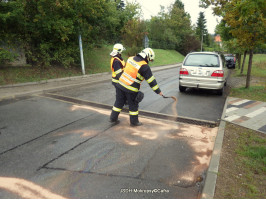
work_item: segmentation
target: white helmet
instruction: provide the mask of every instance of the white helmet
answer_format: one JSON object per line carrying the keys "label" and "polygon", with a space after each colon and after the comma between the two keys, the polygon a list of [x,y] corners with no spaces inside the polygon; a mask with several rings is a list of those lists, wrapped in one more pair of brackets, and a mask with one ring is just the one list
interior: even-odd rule
{"label": "white helmet", "polygon": [[155,55],[154,51],[150,48],[145,48],[145,49],[141,51],[142,52],[138,54],[145,59],[147,55],[148,62],[149,61],[153,61],[155,59]]}
{"label": "white helmet", "polygon": [[126,50],[123,46],[122,44],[118,43],[114,45],[113,50],[110,54],[112,56],[116,56],[117,54],[121,54],[122,52],[122,51]]}

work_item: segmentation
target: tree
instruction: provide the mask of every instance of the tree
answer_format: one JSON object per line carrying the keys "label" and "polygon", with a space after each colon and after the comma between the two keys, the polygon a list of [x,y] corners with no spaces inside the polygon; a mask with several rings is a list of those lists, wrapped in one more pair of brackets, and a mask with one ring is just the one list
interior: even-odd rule
{"label": "tree", "polygon": [[17,37],[17,33],[23,31],[23,10],[21,6],[15,1],[9,1],[8,3],[4,1],[0,1],[0,54],[0,64],[3,64],[7,62],[13,61],[16,56],[17,55],[13,52],[8,50],[11,48],[13,48],[17,45],[13,43],[15,42],[18,43]]}
{"label": "tree", "polygon": [[241,63],[241,57],[244,52],[246,48],[245,46],[241,46],[241,44],[239,43],[237,38],[233,37],[232,33],[231,32],[231,27],[227,25],[225,20],[221,20],[221,22],[217,25],[216,30],[217,34],[218,32],[222,38],[224,49],[231,53],[235,53],[239,69],[240,69]]}
{"label": "tree", "polygon": [[143,48],[142,45],[143,39],[145,35],[146,33],[147,35],[145,24],[145,22],[140,20],[141,19],[136,19],[132,18],[134,19],[129,20],[127,24],[125,26],[123,30],[122,39],[123,37],[123,44],[128,47],[129,47],[128,52],[129,56],[131,56],[137,54]]}
{"label": "tree", "polygon": [[[124,10],[125,8],[125,4],[123,0],[119,0],[121,1],[118,1],[117,8],[119,10]],[[114,1],[117,2],[117,0]]]}
{"label": "tree", "polygon": [[[122,36],[122,32],[124,29],[124,28],[129,21],[133,19],[138,19],[140,16],[140,5],[137,3],[133,3],[127,2],[126,6],[121,9],[119,5],[118,8],[118,10],[114,13],[110,14],[113,18],[114,21],[116,19],[118,23],[117,24],[115,27],[115,31],[109,36],[106,38],[113,38],[108,42],[112,43],[116,43],[119,42],[123,39]],[[120,4],[125,1],[122,1],[118,4]]]}
{"label": "tree", "polygon": [[181,51],[185,55],[190,52],[192,51],[196,51],[200,49],[200,42],[194,34],[189,34],[191,35],[186,35],[184,39],[184,41]]}
{"label": "tree", "polygon": [[167,25],[166,21],[166,17],[169,17],[167,16],[163,16],[157,17],[159,16],[155,17],[152,17],[152,18],[149,24],[149,38],[151,42],[151,46],[152,48],[171,49],[175,49],[175,48],[179,41],[178,41],[171,28]]}
{"label": "tree", "polygon": [[184,10],[184,5],[182,1],[180,0],[176,0],[173,6],[178,8],[182,10]]}
{"label": "tree", "polygon": [[209,36],[208,31],[206,25],[207,22],[205,18],[204,12],[200,12],[199,15],[199,17],[197,21],[196,34],[199,38],[204,43],[208,46],[210,45],[209,39],[208,34]]}
{"label": "tree", "polygon": [[105,33],[101,29],[104,21],[108,21],[105,14],[106,8],[112,7],[113,3],[108,3],[104,0],[89,0],[91,1],[79,0],[75,1],[69,0],[58,0],[54,1],[48,0],[15,0],[17,1],[0,2],[0,11],[2,16],[4,15],[7,17],[0,21],[1,30],[1,38],[8,38],[9,40],[13,38],[20,43],[24,49],[28,63],[41,66],[48,66],[54,63],[59,63],[66,66],[78,60],[78,33],[81,32],[85,42],[93,42],[99,39],[99,33]]}
{"label": "tree", "polygon": [[[134,4],[129,4],[125,7],[124,1],[120,0],[116,1],[98,0],[34,0],[10,0],[8,1],[0,1],[0,44],[3,43],[9,45],[8,41],[13,41],[10,43],[18,43],[24,49],[28,63],[36,66],[49,66],[53,64],[58,64],[68,66],[79,61],[78,34],[82,35],[84,47],[89,48],[96,46],[100,46],[105,43],[121,40],[121,32],[124,25],[138,13],[137,8]],[[0,54],[7,56],[1,52]]]}
{"label": "tree", "polygon": [[244,56],[241,68],[241,72],[239,73],[243,74],[243,71],[245,63],[247,51],[245,51],[244,54]]}
{"label": "tree", "polygon": [[201,0],[202,6],[206,7],[210,5],[214,5],[214,14],[221,15],[226,23],[230,28],[230,32],[234,38],[236,38],[240,47],[246,46],[248,50],[250,55],[246,82],[246,88],[249,88],[250,84],[251,71],[252,65],[253,52],[255,48],[266,42],[265,34],[266,30],[265,31],[266,24],[265,15],[266,1],[262,0],[233,0],[229,1],[225,0],[215,0],[217,1],[209,0]]}
{"label": "tree", "polygon": [[195,49],[189,49],[195,47],[189,43],[189,37],[193,37],[193,32],[191,26],[190,20],[190,16],[184,11],[184,7],[183,3],[179,0],[177,0],[170,8],[169,6],[168,12],[164,11],[164,7],[161,7],[161,11],[158,16],[152,18],[149,24],[149,37],[153,48],[174,49],[184,54],[185,54]]}

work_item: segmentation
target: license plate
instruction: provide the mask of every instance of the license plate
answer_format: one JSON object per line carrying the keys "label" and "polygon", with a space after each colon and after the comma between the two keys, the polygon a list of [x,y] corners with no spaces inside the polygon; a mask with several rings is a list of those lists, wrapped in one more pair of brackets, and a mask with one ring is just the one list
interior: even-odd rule
{"label": "license plate", "polygon": [[203,73],[203,71],[202,70],[198,70],[198,75],[202,75]]}

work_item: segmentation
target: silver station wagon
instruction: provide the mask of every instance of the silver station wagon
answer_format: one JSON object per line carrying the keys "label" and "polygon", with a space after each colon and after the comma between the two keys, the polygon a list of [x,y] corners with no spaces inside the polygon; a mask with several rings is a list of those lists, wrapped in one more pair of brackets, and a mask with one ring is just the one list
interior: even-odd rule
{"label": "silver station wagon", "polygon": [[223,94],[224,87],[226,84],[228,73],[229,72],[223,55],[218,53],[212,52],[194,52],[188,54],[185,58],[179,73],[179,88],[180,92],[185,92],[187,88],[196,88],[209,89],[216,90],[220,96]]}

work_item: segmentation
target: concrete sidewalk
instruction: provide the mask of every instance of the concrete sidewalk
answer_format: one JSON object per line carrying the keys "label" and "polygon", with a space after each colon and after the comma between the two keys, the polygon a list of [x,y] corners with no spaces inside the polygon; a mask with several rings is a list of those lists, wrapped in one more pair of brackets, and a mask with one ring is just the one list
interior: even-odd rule
{"label": "concrete sidewalk", "polygon": [[225,112],[225,117],[222,119],[228,122],[232,123],[251,129],[264,133],[266,133],[266,102],[254,101],[245,99],[241,99],[232,97],[229,97],[228,100]]}

